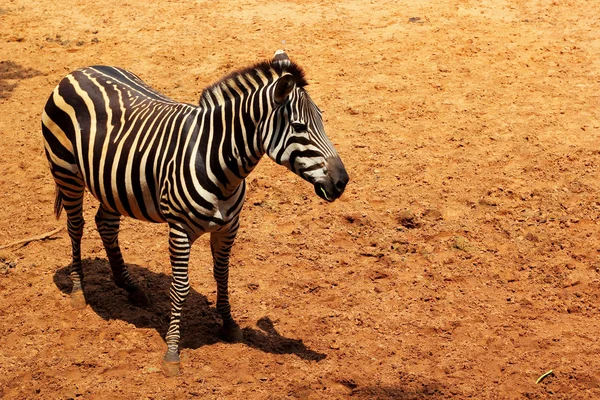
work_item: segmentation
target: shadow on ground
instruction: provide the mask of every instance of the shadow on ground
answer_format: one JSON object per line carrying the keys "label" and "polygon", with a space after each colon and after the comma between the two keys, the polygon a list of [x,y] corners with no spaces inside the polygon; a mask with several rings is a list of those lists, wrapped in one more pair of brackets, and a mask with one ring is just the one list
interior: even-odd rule
{"label": "shadow on ground", "polygon": [[[106,320],[119,319],[135,325],[136,327],[156,329],[164,339],[168,328],[170,308],[169,289],[171,279],[169,275],[153,272],[134,264],[128,264],[131,275],[144,287],[150,299],[150,305],[146,308],[135,307],[128,302],[126,292],[116,287],[113,282],[109,264],[107,260],[95,258],[83,260],[85,294],[88,305],[101,317]],[[205,296],[198,293],[192,287],[183,310],[181,327],[182,339],[179,347],[194,349],[220,341],[217,334],[221,326],[220,316]],[[258,330],[250,327],[243,328],[244,344],[262,351],[275,354],[294,354],[303,359],[319,361],[327,356],[309,349],[300,340],[283,337],[277,332],[271,320],[267,317],[263,317],[257,323]],[[72,284],[68,274],[68,266],[58,270],[54,275],[54,282],[63,293],[70,294]],[[65,301],[65,307],[70,307],[69,303]]]}
{"label": "shadow on ground", "polygon": [[0,61],[0,99],[5,99],[9,97],[12,92],[17,86],[21,80],[31,78],[43,74],[39,71],[31,68],[26,68],[12,61]]}

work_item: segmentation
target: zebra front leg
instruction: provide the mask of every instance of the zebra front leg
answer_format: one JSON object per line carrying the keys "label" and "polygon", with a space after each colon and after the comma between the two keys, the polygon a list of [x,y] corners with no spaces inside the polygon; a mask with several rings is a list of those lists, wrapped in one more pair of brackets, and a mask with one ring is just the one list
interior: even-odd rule
{"label": "zebra front leg", "polygon": [[124,262],[118,241],[118,237],[120,225],[120,214],[112,212],[101,204],[95,216],[95,221],[109,260],[115,284],[128,292],[130,302],[138,306],[144,307],[149,304],[149,300],[146,294],[140,286],[133,281]]}
{"label": "zebra front leg", "polygon": [[174,376],[179,374],[180,368],[179,344],[180,338],[180,320],[182,308],[190,290],[190,286],[188,272],[188,267],[191,242],[186,232],[182,229],[174,225],[170,225],[169,238],[169,243],[170,257],[172,268],[172,281],[170,289],[171,309],[171,317],[168,331],[166,335],[167,351],[163,359],[163,372],[168,376]]}
{"label": "zebra front leg", "polygon": [[217,309],[221,316],[223,321],[223,326],[219,336],[224,340],[233,343],[243,341],[243,334],[239,326],[234,320],[231,315],[231,309],[229,301],[228,290],[229,260],[231,249],[234,243],[239,226],[239,218],[236,218],[228,230],[211,233],[211,249],[214,265],[214,275],[217,285]]}

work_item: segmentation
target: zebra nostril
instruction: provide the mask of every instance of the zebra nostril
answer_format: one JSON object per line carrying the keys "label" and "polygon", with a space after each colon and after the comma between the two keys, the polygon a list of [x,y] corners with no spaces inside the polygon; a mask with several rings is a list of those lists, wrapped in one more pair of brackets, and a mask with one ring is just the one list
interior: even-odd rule
{"label": "zebra nostril", "polygon": [[341,192],[345,189],[346,183],[345,181],[339,180],[335,185],[336,189]]}

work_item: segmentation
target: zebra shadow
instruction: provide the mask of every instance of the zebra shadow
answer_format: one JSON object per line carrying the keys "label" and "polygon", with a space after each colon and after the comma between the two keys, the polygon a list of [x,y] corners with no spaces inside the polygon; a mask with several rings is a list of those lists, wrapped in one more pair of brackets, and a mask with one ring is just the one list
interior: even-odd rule
{"label": "zebra shadow", "polygon": [[[83,260],[85,298],[88,304],[99,316],[106,320],[117,319],[133,324],[138,328],[156,329],[164,340],[168,329],[170,309],[169,291],[171,280],[171,276],[161,273],[156,273],[134,264],[127,264],[131,274],[145,289],[151,304],[146,308],[136,307],[129,303],[126,292],[114,284],[108,261],[100,258],[88,259]],[[181,327],[181,337],[180,348],[196,349],[203,346],[215,344],[220,341],[217,334],[221,326],[221,319],[216,309],[207,298],[192,288],[185,303]],[[263,317],[257,323],[258,330],[250,327],[243,328],[245,345],[268,353],[279,354],[294,354],[301,359],[319,361],[327,356],[307,348],[301,340],[283,337],[276,330],[271,320],[267,317]],[[70,294],[72,285],[67,266],[56,271],[53,278],[55,284],[64,294]],[[65,301],[65,307],[70,307],[69,301]]]}

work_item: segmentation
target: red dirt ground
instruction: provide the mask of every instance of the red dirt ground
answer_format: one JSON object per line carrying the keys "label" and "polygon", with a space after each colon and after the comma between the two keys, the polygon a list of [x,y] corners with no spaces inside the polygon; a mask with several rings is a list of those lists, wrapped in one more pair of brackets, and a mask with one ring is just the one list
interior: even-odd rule
{"label": "red dirt ground", "polygon": [[[331,205],[319,200],[306,182],[267,159],[249,178],[250,190],[231,264],[232,310],[245,331],[246,343],[233,345],[220,342],[207,237],[195,244],[190,268],[193,290],[184,311],[181,377],[165,379],[160,372],[168,310],[169,269],[165,226],[124,220],[121,241],[133,275],[146,286],[153,305],[146,310],[129,306],[125,293],[114,286],[93,218],[97,203],[88,196],[83,247],[89,305],[82,313],[70,310],[66,269],[70,259],[70,243],[64,230],[53,239],[0,250],[0,396],[9,399],[63,399],[278,398],[441,399],[600,398],[600,271],[598,238],[600,141],[600,5],[596,2],[501,0],[471,1],[197,1],[49,1],[4,0],[0,5],[0,245],[65,226],[52,215],[54,188],[42,149],[40,113],[51,90],[66,73],[81,66],[104,64],[126,67],[172,98],[195,103],[203,87],[231,71],[266,58],[281,47],[308,72],[310,94],[325,112],[326,127],[352,176],[345,196]],[[537,385],[535,380],[551,368],[555,372]]]}

